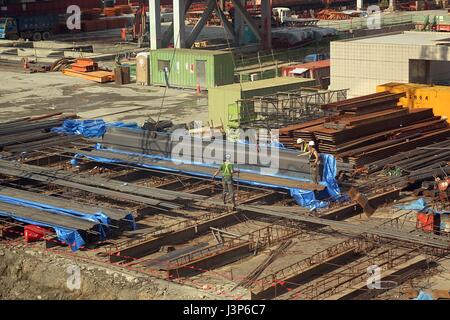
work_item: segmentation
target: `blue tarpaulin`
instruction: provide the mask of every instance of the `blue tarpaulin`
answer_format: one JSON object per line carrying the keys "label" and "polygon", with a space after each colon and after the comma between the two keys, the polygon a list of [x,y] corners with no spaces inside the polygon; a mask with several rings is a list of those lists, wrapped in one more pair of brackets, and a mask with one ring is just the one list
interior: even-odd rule
{"label": "blue tarpaulin", "polygon": [[432,296],[429,294],[423,291],[420,291],[418,295],[414,300],[433,300]]}
{"label": "blue tarpaulin", "polygon": [[[121,122],[111,123],[107,123],[102,120],[65,120],[62,127],[52,129],[51,131],[69,134],[79,134],[88,137],[100,137],[105,133],[108,127],[125,127],[138,130],[138,126],[134,123],[125,123]],[[328,198],[332,201],[339,201],[345,198],[340,193],[339,187],[335,178],[337,172],[335,159],[332,155],[326,154],[321,154],[323,166],[323,171],[321,184],[325,186],[325,192],[322,192],[318,195],[323,199]],[[324,208],[328,206],[328,202],[316,199],[316,196],[313,191],[296,188],[283,188],[288,190],[296,202],[301,206],[306,207],[312,210],[319,208]],[[118,159],[110,159],[95,157],[80,153],[74,156],[70,163],[77,166],[77,159],[84,156],[98,162],[108,163],[109,162],[123,163],[126,162]],[[112,149],[108,149],[108,151],[119,153],[128,154],[164,160],[177,161],[159,156],[146,155]],[[180,170],[148,164],[136,163],[137,165],[159,170],[180,172]],[[274,188],[281,188],[283,187],[259,183],[252,181],[246,181],[240,179],[239,182],[252,185],[269,187]],[[194,172],[182,172],[192,175],[207,177],[211,177],[211,175]],[[307,181],[307,180],[279,175],[273,175],[277,177],[301,181]],[[281,143],[275,141],[270,144],[278,148],[285,148]],[[201,163],[196,163],[190,162],[190,164],[214,167]],[[253,170],[240,170],[252,173],[260,173]],[[97,144],[96,148],[101,150],[101,144]],[[241,143],[250,144],[246,141],[238,141]]]}
{"label": "blue tarpaulin", "polygon": [[321,200],[317,200],[314,192],[309,190],[304,190],[297,188],[290,188],[289,190],[291,195],[294,199],[298,205],[308,208],[312,210],[320,208],[324,208],[328,207],[329,203],[326,201]]}
{"label": "blue tarpaulin", "polygon": [[0,216],[10,217],[15,220],[23,222],[29,224],[45,227],[53,228],[55,231],[59,240],[64,243],[70,246],[72,251],[76,251],[81,248],[85,244],[85,240],[81,236],[77,230],[62,228],[58,226],[51,224],[43,223],[17,216],[11,214],[11,213],[0,211]]}
{"label": "blue tarpaulin", "polygon": [[2,195],[0,195],[0,201],[7,203],[33,208],[49,212],[60,215],[70,216],[97,223],[100,223],[99,227],[100,237],[102,240],[106,238],[108,230],[108,226],[110,222],[110,218],[103,213],[99,212],[95,214],[90,214],[63,208],[55,207],[45,203],[36,202],[28,200]]}
{"label": "blue tarpaulin", "polygon": [[51,132],[62,133],[72,135],[81,135],[88,138],[95,137],[99,137],[103,136],[106,131],[109,127],[123,127],[131,129],[139,129],[139,127],[136,123],[132,122],[128,123],[122,122],[116,122],[108,123],[101,119],[95,120],[80,120],[68,119],[63,122],[61,127],[52,128]]}
{"label": "blue tarpaulin", "polygon": [[272,141],[270,145],[271,147],[275,147],[281,149],[286,149],[284,145],[281,143],[276,141]]}
{"label": "blue tarpaulin", "polygon": [[423,198],[419,198],[419,199],[413,201],[407,204],[402,204],[396,205],[397,208],[405,210],[412,210],[420,212],[433,212],[432,209],[431,209]]}
{"label": "blue tarpaulin", "polygon": [[423,198],[419,198],[419,199],[413,201],[407,204],[400,204],[396,206],[397,208],[405,210],[411,210],[424,213],[434,214],[438,214],[442,215],[446,214],[450,214],[450,211],[439,211],[435,210],[429,206]]}
{"label": "blue tarpaulin", "polygon": [[333,201],[337,201],[342,196],[338,184],[336,180],[337,170],[337,166],[335,157],[329,154],[322,153],[320,154],[323,165],[322,183],[326,188],[329,195]]}

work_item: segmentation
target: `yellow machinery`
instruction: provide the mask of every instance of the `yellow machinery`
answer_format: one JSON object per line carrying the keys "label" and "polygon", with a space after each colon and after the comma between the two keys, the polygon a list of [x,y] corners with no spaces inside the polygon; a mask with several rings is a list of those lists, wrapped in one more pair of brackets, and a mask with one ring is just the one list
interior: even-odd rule
{"label": "yellow machinery", "polygon": [[376,87],[377,92],[388,91],[392,93],[406,93],[406,96],[400,99],[399,105],[410,108],[432,108],[435,115],[438,115],[450,119],[450,86],[439,86],[420,84],[387,83]]}

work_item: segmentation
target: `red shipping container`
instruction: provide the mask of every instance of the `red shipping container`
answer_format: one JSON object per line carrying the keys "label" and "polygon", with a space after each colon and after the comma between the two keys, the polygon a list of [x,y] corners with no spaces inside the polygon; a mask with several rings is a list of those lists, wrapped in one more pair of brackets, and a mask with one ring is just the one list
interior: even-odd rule
{"label": "red shipping container", "polygon": [[33,225],[28,225],[24,227],[24,237],[26,242],[33,242],[37,241],[41,239],[47,234],[50,233],[48,229]]}

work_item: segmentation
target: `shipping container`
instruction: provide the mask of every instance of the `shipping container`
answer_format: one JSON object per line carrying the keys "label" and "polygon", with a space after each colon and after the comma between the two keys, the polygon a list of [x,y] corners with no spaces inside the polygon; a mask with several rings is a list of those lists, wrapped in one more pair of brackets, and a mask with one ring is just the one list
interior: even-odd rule
{"label": "shipping container", "polygon": [[209,89],[208,96],[208,102],[209,118],[210,124],[216,127],[222,126],[226,129],[239,127],[240,122],[248,120],[252,117],[252,110],[253,106],[249,102],[242,104],[237,102],[246,99],[250,99],[257,96],[263,96],[273,94],[280,92],[296,91],[303,87],[309,87],[314,86],[315,81],[310,79],[283,77],[242,83],[237,83]]}
{"label": "shipping container", "polygon": [[392,93],[406,93],[405,97],[399,99],[399,105],[410,108],[432,108],[435,115],[438,115],[450,119],[450,110],[449,106],[450,96],[450,86],[438,86],[422,84],[415,84],[411,83],[407,84],[397,83],[387,83],[376,87],[377,92],[388,91]]}
{"label": "shipping container", "polygon": [[318,61],[287,66],[281,68],[281,75],[287,77],[296,77],[307,78],[316,80],[316,85],[322,86],[322,89],[326,89],[329,85],[330,81],[330,60],[322,60]]}
{"label": "shipping container", "polygon": [[224,51],[220,51],[192,49],[178,49],[168,48],[150,51],[150,70],[151,84],[154,85],[166,86],[167,84],[172,87],[185,88],[190,88],[194,89],[198,87],[203,90],[214,87],[233,83],[234,77],[234,65],[232,53]]}

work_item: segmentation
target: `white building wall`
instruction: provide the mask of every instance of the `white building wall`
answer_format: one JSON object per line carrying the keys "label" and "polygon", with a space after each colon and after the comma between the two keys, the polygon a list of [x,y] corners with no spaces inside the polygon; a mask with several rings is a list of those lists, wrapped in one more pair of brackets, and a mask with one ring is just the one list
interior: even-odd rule
{"label": "white building wall", "polygon": [[389,82],[403,82],[407,83],[409,80],[409,59],[417,59],[450,61],[450,50],[445,46],[442,47],[432,46],[388,44],[363,42],[360,42],[356,41],[336,41],[331,43],[331,79],[330,88],[333,90],[350,88],[348,95],[351,97],[375,93],[377,85],[383,84]]}

